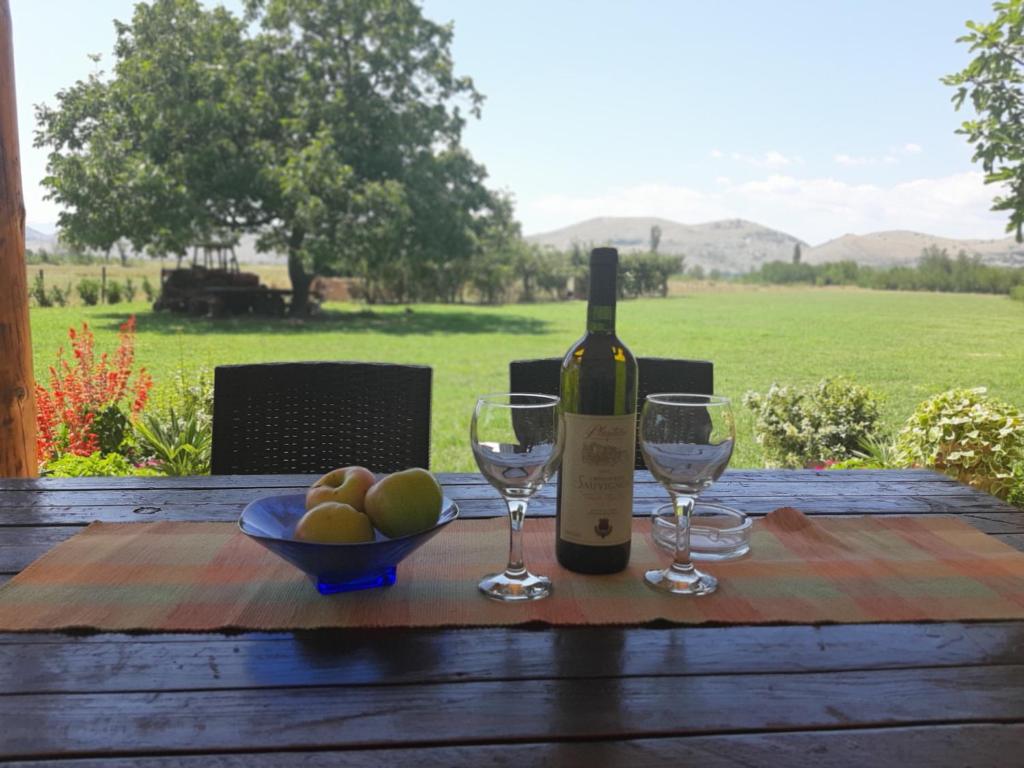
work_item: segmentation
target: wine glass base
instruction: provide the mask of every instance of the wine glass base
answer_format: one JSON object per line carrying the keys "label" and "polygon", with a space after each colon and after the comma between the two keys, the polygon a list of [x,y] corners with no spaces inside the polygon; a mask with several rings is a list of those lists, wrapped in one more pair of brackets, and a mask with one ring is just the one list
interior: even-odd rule
{"label": "wine glass base", "polygon": [[504,602],[518,602],[542,599],[549,596],[553,589],[549,578],[544,576],[537,576],[527,571],[520,575],[511,575],[506,572],[498,573],[489,575],[479,582],[478,587],[483,594],[492,599]]}
{"label": "wine glass base", "polygon": [[682,571],[669,567],[664,569],[647,571],[644,578],[647,585],[655,590],[672,594],[698,596],[709,595],[717,589],[718,583],[717,578],[694,569],[687,571]]}

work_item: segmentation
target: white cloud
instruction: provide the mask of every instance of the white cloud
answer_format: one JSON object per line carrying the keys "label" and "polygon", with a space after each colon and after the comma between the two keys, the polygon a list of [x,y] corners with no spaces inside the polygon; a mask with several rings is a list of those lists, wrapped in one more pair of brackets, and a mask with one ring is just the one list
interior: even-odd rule
{"label": "white cloud", "polygon": [[834,155],[833,159],[836,164],[849,167],[864,165],[870,163],[870,158],[865,157],[853,156],[841,153]]}
{"label": "white cloud", "polygon": [[881,157],[871,156],[856,156],[843,153],[833,155],[833,161],[837,164],[845,167],[849,167],[883,165],[890,165],[898,163],[899,159],[892,154],[888,154]]}
{"label": "white cloud", "polygon": [[920,145],[915,143],[906,143],[903,148],[903,151],[908,154],[918,154],[922,152],[924,148]]}
{"label": "white cloud", "polygon": [[[758,154],[751,154],[735,151],[728,154],[733,161],[760,168],[778,168],[803,164],[803,158],[797,155],[788,156],[776,150],[771,150]],[[711,157],[720,158],[725,155],[719,150],[712,150]]]}
{"label": "white cloud", "polygon": [[942,236],[965,238],[1002,238],[1006,217],[989,211],[996,188],[984,185],[982,173],[968,172],[944,177],[919,179],[887,186],[872,184],[852,184],[832,178],[800,178],[775,173],[759,180],[736,183],[719,180],[711,191],[673,185],[641,185],[611,189],[596,196],[553,195],[521,202],[519,213],[527,233],[544,232],[597,216],[658,216],[690,224],[731,217],[748,219],[793,234],[815,244],[845,234],[897,229],[915,230]]}

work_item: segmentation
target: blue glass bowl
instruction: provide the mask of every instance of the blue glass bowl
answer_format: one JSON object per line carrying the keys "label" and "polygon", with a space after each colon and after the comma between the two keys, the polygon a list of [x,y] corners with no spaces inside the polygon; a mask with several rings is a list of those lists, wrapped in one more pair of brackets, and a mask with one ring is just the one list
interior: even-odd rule
{"label": "blue glass bowl", "polygon": [[294,538],[295,525],[305,513],[305,496],[300,494],[265,497],[252,502],[245,507],[239,520],[241,531],[310,576],[321,594],[331,594],[392,585],[396,580],[396,565],[412,552],[433,537],[458,516],[458,506],[445,496],[439,522],[430,529],[411,535],[391,539],[375,530],[375,540],[369,543],[336,544],[301,541]]}

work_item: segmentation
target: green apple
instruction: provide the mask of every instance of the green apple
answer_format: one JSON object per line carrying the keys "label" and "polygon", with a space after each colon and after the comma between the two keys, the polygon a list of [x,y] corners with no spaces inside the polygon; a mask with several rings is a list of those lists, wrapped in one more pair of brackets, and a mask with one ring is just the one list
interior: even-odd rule
{"label": "green apple", "polygon": [[419,468],[414,468],[388,475],[375,483],[366,494],[365,511],[376,528],[390,538],[405,536],[431,528],[437,523],[441,512],[443,497],[440,485],[429,471]]}
{"label": "green apple", "polygon": [[373,541],[375,536],[370,520],[365,514],[346,504],[329,501],[320,504],[305,513],[296,526],[294,538],[304,541],[323,543],[357,543]]}
{"label": "green apple", "polygon": [[364,512],[364,503],[367,492],[375,482],[375,475],[369,470],[360,466],[351,466],[333,470],[317,480],[307,492],[305,506],[308,511],[324,502],[331,501],[349,505],[359,512]]}

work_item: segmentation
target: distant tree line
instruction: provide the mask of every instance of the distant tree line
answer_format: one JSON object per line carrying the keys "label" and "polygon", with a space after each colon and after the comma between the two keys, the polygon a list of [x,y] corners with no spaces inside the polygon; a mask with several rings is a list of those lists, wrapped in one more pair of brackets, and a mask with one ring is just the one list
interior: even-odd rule
{"label": "distant tree line", "polygon": [[923,250],[916,265],[879,268],[860,265],[853,261],[840,261],[814,265],[796,261],[791,262],[775,261],[763,264],[760,269],[745,275],[743,279],[750,282],[772,284],[849,285],[882,290],[897,290],[1009,294],[1018,286],[1024,286],[1024,268],[994,266],[983,263],[980,256],[960,252],[952,258],[946,250],[931,246]]}
{"label": "distant tree line", "polygon": [[[515,238],[504,243],[502,247],[485,249],[474,258],[460,275],[439,281],[413,264],[407,265],[408,273],[397,270],[384,274],[376,273],[371,280],[360,280],[355,287],[356,296],[372,304],[420,301],[450,303],[476,302],[490,304],[586,298],[589,278],[589,245],[574,244],[567,252],[546,248]],[[644,296],[667,296],[669,278],[683,272],[683,257],[647,253],[621,253],[619,262],[618,293],[621,299]]]}

